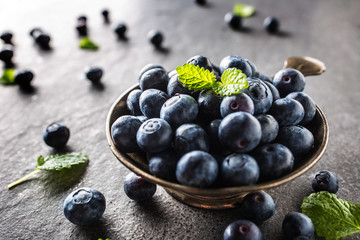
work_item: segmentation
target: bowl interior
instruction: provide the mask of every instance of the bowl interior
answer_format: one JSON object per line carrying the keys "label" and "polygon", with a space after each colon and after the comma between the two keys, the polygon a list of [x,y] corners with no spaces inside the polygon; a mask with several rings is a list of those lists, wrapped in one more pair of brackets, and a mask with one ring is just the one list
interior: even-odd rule
{"label": "bowl interior", "polygon": [[219,209],[236,207],[244,196],[250,192],[272,188],[290,181],[303,174],[319,161],[326,148],[328,140],[328,124],[325,116],[320,108],[316,105],[316,114],[312,122],[305,126],[314,134],[314,147],[307,155],[301,159],[297,159],[296,163],[292,172],[284,177],[274,180],[249,186],[228,187],[220,188],[198,188],[186,186],[176,183],[163,180],[152,175],[149,171],[146,155],[142,153],[125,153],[117,150],[111,136],[111,126],[119,116],[130,114],[126,105],[126,99],[129,93],[133,90],[139,88],[138,83],[123,93],[113,104],[110,109],[106,121],[106,132],[108,143],[113,153],[120,162],[130,170],[141,176],[148,181],[161,186],[171,195],[177,199],[187,204],[198,207],[204,208]]}

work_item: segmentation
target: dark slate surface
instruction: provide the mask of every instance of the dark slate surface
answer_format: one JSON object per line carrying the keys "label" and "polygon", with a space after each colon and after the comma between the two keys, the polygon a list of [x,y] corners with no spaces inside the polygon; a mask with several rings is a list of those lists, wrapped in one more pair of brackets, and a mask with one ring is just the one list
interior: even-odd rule
{"label": "dark slate surface", "polygon": [[[37,74],[33,82],[35,93],[24,93],[15,86],[0,86],[0,183],[0,239],[96,239],[100,238],[121,239],[221,239],[225,227],[239,217],[239,210],[216,211],[202,210],[186,206],[173,199],[159,186],[152,202],[141,205],[128,199],[123,192],[123,178],[129,171],[116,160],[107,145],[105,134],[105,118],[112,103],[123,91],[137,82],[138,73],[143,66],[149,63],[161,64],[169,71],[182,64],[192,56],[199,54],[207,56],[217,65],[225,55],[237,54],[252,60],[261,72],[271,75],[281,68],[285,59],[290,56],[312,56],[324,61],[328,69],[323,75],[307,78],[306,91],[325,112],[330,126],[330,138],[328,147],[320,162],[307,173],[291,182],[269,191],[276,203],[276,214],[260,226],[266,240],[281,239],[281,221],[288,211],[299,211],[302,199],[312,192],[309,182],[310,175],[319,169],[327,169],[336,173],[340,180],[339,197],[355,202],[360,202],[359,172],[360,138],[360,85],[359,81],[360,45],[360,21],[358,15],[360,0],[290,0],[244,1],[254,5],[257,10],[257,15],[243,21],[245,27],[243,31],[233,31],[224,24],[223,18],[236,1],[209,1],[209,5],[204,7],[197,6],[191,1],[140,0],[126,1],[1,1],[0,14],[0,31],[13,30],[16,51],[14,59],[19,69],[31,69]],[[56,175],[38,174],[25,183],[11,190],[6,189],[7,184],[35,169],[37,155],[52,153],[52,149],[43,144],[42,135],[45,127],[53,121],[63,122],[71,129],[71,137],[68,143],[69,150],[86,153],[91,159],[87,168]],[[66,195],[78,187],[90,187],[100,190],[107,198],[107,208],[100,222],[90,227],[78,227],[66,220],[61,209],[62,202]],[[87,15],[91,38],[102,47],[96,53],[77,49],[78,40],[74,27],[79,14]],[[36,48],[27,32],[34,27],[41,27],[52,36],[52,52],[43,52]],[[104,68],[103,88],[96,88],[84,79],[84,70],[88,65],[99,66]],[[166,52],[155,51],[147,42],[146,35],[151,28],[164,31]],[[281,22],[282,35],[276,36],[267,34],[262,27],[263,18],[270,15],[277,16]],[[112,29],[118,21],[128,24],[128,42],[117,41]],[[111,25],[104,26],[100,12],[105,7],[110,10]],[[347,239],[360,239],[359,233]]]}

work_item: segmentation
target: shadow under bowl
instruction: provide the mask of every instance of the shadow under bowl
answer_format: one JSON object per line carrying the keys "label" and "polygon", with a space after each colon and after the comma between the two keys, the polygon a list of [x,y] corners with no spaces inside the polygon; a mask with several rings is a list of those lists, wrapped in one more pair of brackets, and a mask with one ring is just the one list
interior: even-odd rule
{"label": "shadow under bowl", "polygon": [[127,90],[114,102],[109,111],[106,121],[106,132],[107,140],[112,152],[121,163],[131,171],[141,176],[148,181],[161,186],[173,197],[181,202],[191,206],[207,209],[220,209],[233,208],[238,206],[244,196],[251,192],[273,188],[291,181],[308,171],[312,167],[319,161],[325,150],[328,142],[329,132],[328,124],[325,116],[320,108],[316,105],[316,114],[313,120],[306,127],[311,131],[314,136],[314,147],[305,157],[298,159],[292,172],[281,178],[248,186],[227,187],[219,188],[198,188],[187,186],[157,178],[150,173],[146,158],[146,154],[138,153],[125,153],[120,151],[116,148],[111,136],[111,127],[118,117],[130,114],[126,104],[126,100],[129,93],[135,89],[139,89],[139,85],[137,84]]}

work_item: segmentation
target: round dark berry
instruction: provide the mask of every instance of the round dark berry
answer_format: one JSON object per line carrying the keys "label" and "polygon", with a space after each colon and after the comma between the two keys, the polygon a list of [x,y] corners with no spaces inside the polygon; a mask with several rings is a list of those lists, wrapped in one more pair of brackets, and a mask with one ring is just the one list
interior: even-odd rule
{"label": "round dark berry", "polygon": [[81,36],[83,37],[88,35],[88,33],[86,23],[85,21],[79,21],[76,26],[76,29],[80,37]]}
{"label": "round dark berry", "polygon": [[326,170],[323,170],[316,172],[312,179],[312,187],[315,192],[326,191],[330,192],[335,194],[338,190],[339,186],[339,183],[337,177],[331,172]]}
{"label": "round dark berry", "polygon": [[312,222],[310,218],[304,214],[297,212],[289,212],[285,217],[282,224],[282,231],[284,235],[285,239],[293,240],[298,239],[300,238],[298,237],[305,237],[305,239],[312,239],[314,235],[314,227]]}
{"label": "round dark berry", "polygon": [[267,32],[271,33],[275,33],[279,32],[280,24],[280,23],[278,19],[272,16],[268,16],[270,17],[265,18],[264,23],[263,23],[265,28]]}
{"label": "round dark berry", "polygon": [[258,223],[262,222],[270,218],[274,215],[275,211],[275,204],[272,197],[267,193],[263,191],[257,191],[259,192],[255,192],[247,194],[243,200],[240,207],[240,210],[242,214],[245,218],[255,222]]}
{"label": "round dark berry", "polygon": [[161,47],[164,37],[162,33],[163,32],[161,32],[157,30],[151,30],[148,34],[148,38],[151,44],[152,44],[156,47],[158,48]]}
{"label": "round dark berry", "polygon": [[143,201],[151,199],[154,194],[155,194],[156,190],[156,185],[147,181],[140,176],[136,175],[135,173],[131,172],[125,177],[124,186],[124,190],[127,196],[131,199],[137,201]]}
{"label": "round dark berry", "polygon": [[44,33],[43,33],[39,34],[39,35],[35,37],[35,42],[43,49],[49,49],[50,47],[50,45],[49,44],[51,39],[49,35]]}
{"label": "round dark berry", "polygon": [[0,60],[4,61],[5,62],[11,62],[12,59],[14,54],[13,47],[13,46],[9,44],[5,44],[1,50],[0,53]]}
{"label": "round dark berry", "polygon": [[125,33],[127,29],[127,26],[123,23],[118,24],[115,28],[114,31],[117,35],[119,38],[123,38],[125,37]]}
{"label": "round dark berry", "polygon": [[106,23],[110,23],[109,15],[109,11],[110,10],[104,9],[101,13],[104,18],[104,22]]}
{"label": "round dark berry", "polygon": [[77,19],[78,21],[82,21],[86,22],[87,21],[87,17],[84,15],[80,15]]}
{"label": "round dark berry", "polygon": [[223,237],[224,240],[262,240],[262,234],[260,230],[253,222],[246,220],[238,220],[234,222],[233,222],[226,227]]}
{"label": "round dark berry", "polygon": [[99,83],[102,77],[103,73],[103,72],[102,68],[98,67],[91,67],[86,73],[86,78],[92,82],[93,83]]}
{"label": "round dark berry", "polygon": [[240,29],[242,26],[242,21],[241,17],[235,15],[231,12],[229,12],[225,15],[224,20],[227,25],[229,25],[230,28],[235,29]]}
{"label": "round dark berry", "polygon": [[32,80],[34,76],[33,72],[29,70],[23,70],[16,73],[14,79],[15,83],[19,85],[21,87],[29,87]]}
{"label": "round dark berry", "polygon": [[43,135],[43,139],[46,144],[54,148],[60,148],[64,147],[69,139],[70,135],[70,130],[66,126],[59,123],[51,123],[46,129]]}
{"label": "round dark berry", "polygon": [[12,46],[12,40],[13,34],[10,32],[5,32],[0,35],[0,39],[1,39],[3,40],[5,44],[11,44]]}

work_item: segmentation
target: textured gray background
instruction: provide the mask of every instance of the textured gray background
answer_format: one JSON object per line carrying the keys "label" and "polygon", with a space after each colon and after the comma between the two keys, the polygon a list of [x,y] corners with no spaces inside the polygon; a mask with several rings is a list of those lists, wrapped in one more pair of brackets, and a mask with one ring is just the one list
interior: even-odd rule
{"label": "textured gray background", "polygon": [[[140,68],[149,63],[161,64],[170,71],[194,55],[202,54],[218,65],[222,58],[230,54],[242,55],[254,62],[260,72],[271,75],[282,68],[283,62],[289,56],[304,55],[316,57],[324,61],[328,69],[322,76],[308,77],[306,91],[325,112],[330,126],[330,138],[328,147],[320,162],[307,173],[291,182],[269,191],[276,203],[276,214],[260,226],[266,240],[281,239],[281,221],[288,211],[299,211],[302,199],[312,192],[309,182],[310,175],[319,169],[327,169],[336,173],[340,181],[339,197],[355,202],[360,202],[360,158],[360,81],[360,34],[360,0],[265,0],[243,1],[252,4],[257,8],[257,15],[244,21],[245,30],[233,31],[226,26],[223,19],[236,1],[210,1],[208,7],[199,7],[189,0],[105,1],[48,1],[0,0],[0,31],[13,30],[16,47],[14,59],[19,69],[30,68],[37,74],[33,82],[36,91],[31,94],[21,92],[17,86],[0,86],[0,239],[95,239],[99,238],[122,239],[221,239],[223,231],[228,224],[239,217],[239,210],[216,211],[202,210],[186,206],[171,198],[160,186],[151,202],[140,205],[127,198],[122,190],[124,177],[129,171],[117,161],[109,149],[105,136],[105,119],[111,105],[121,93],[136,82]],[[55,121],[61,122],[71,129],[71,137],[68,143],[69,150],[83,152],[91,158],[88,167],[57,175],[38,174],[25,183],[11,190],[6,189],[7,184],[35,169],[37,155],[52,153],[52,149],[43,143],[42,134],[47,125]],[[100,222],[90,227],[78,227],[66,220],[61,209],[62,202],[66,195],[78,187],[90,187],[100,190],[107,198],[107,208]],[[96,53],[77,49],[78,40],[74,27],[79,14],[87,15],[91,38],[102,47]],[[42,52],[37,49],[28,33],[32,27],[41,27],[52,36],[53,52]],[[88,65],[99,66],[104,68],[103,89],[94,88],[84,77],[84,70]],[[151,29],[161,29],[165,35],[164,45],[169,49],[168,53],[157,52],[147,43],[146,34]],[[280,36],[268,35],[262,27],[263,18],[270,15],[278,16],[283,32]],[[128,24],[128,42],[117,41],[112,29],[118,21]],[[112,22],[110,26],[104,26],[100,12],[105,7],[109,9]],[[347,239],[360,239],[359,234]]]}

